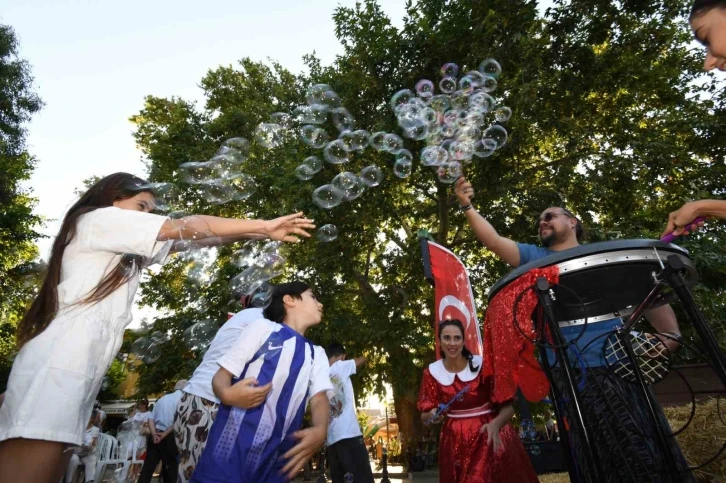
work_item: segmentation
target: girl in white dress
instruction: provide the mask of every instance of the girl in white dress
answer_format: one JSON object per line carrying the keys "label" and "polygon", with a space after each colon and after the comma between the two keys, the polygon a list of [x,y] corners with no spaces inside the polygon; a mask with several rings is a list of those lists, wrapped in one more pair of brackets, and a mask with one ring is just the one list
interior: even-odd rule
{"label": "girl in white dress", "polygon": [[0,482],[55,483],[60,479],[70,456],[65,450],[69,445],[80,445],[103,377],[121,345],[124,331],[132,319],[131,310],[141,268],[165,260],[175,240],[201,239],[220,240],[225,243],[245,238],[268,238],[287,242],[300,241],[293,235],[310,237],[306,230],[314,228],[312,222],[298,213],[271,220],[243,220],[204,216],[193,216],[175,220],[151,213],[155,202],[153,191],[145,181],[126,173],[116,173],[96,182],[68,211],[53,245],[44,282],[25,316],[18,325],[18,343],[20,350],[14,362],[0,411]]}

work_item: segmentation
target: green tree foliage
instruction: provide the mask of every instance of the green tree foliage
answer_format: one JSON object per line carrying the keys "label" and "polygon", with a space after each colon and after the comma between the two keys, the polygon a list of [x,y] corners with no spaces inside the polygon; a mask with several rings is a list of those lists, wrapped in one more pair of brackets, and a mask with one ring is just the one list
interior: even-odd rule
{"label": "green tree foliage", "polygon": [[[201,80],[207,102],[201,109],[185,100],[148,97],[144,109],[131,119],[137,124],[136,141],[147,155],[152,181],[179,181],[178,164],[210,158],[223,139],[238,135],[251,139],[254,127],[277,111],[289,112],[302,101],[306,86],[316,83],[330,83],[364,130],[398,132],[388,101],[397,90],[411,87],[421,78],[437,79],[440,65],[456,61],[465,73],[487,57],[497,58],[504,68],[497,97],[513,109],[508,145],[490,158],[475,161],[466,174],[477,189],[476,205],[501,233],[519,241],[534,242],[536,216],[549,205],[566,205],[582,217],[595,241],[613,238],[653,238],[660,234],[668,212],[688,199],[720,195],[723,184],[723,103],[716,95],[713,79],[699,72],[703,52],[689,48],[690,34],[683,18],[688,2],[588,1],[558,2],[541,18],[533,1],[489,0],[479,2],[424,0],[409,4],[402,29],[395,28],[373,0],[337,8],[334,14],[336,33],[344,49],[331,66],[324,66],[313,56],[305,57],[310,73],[295,75],[276,63],[268,65],[243,59],[237,67],[218,67]],[[210,206],[191,189],[187,196],[188,210],[228,216],[267,218],[302,209],[320,224],[335,222],[341,233],[336,242],[324,244],[314,239],[290,248],[287,278],[299,277],[311,282],[325,306],[324,323],[308,335],[322,346],[335,340],[345,343],[349,355],[366,354],[370,362],[358,378],[357,391],[381,390],[384,380],[392,385],[400,429],[407,438],[418,439],[422,431],[415,407],[421,371],[433,358],[432,291],[424,282],[417,230],[426,228],[437,241],[452,248],[467,264],[480,308],[486,307],[485,292],[508,268],[478,244],[457,212],[451,186],[439,183],[428,169],[418,165],[412,177],[400,181],[390,173],[391,156],[367,150],[342,168],[328,165],[309,182],[301,182],[292,175],[296,165],[313,152],[299,142],[292,142],[268,151],[253,143],[251,155],[242,169],[258,181],[257,194],[245,202]],[[168,313],[155,324],[173,336],[159,362],[141,368],[140,392],[166,390],[180,374],[188,376],[200,359],[179,340],[185,328],[204,317],[222,321],[227,311],[236,309],[225,282],[237,272],[229,262],[230,248],[223,248],[216,263],[216,277],[204,285],[185,278],[183,261],[170,262],[143,287],[143,301]],[[705,282],[696,293],[717,330],[723,327],[724,251],[716,241],[725,234],[718,224],[710,224],[705,234],[688,240]],[[384,183],[355,200],[325,212],[312,204],[311,189],[329,181],[336,171],[354,171],[373,163],[386,169]],[[415,159],[424,143],[405,140]]]}
{"label": "green tree foliage", "polygon": [[34,113],[43,105],[35,93],[29,64],[18,56],[19,45],[13,29],[6,25],[0,25],[0,173],[0,272],[0,390],[4,389],[14,350],[14,329],[36,287],[40,269],[36,262],[38,252],[34,242],[40,237],[36,230],[41,220],[31,212],[36,201],[28,190],[20,185],[30,178],[36,161],[26,148],[26,124]]}

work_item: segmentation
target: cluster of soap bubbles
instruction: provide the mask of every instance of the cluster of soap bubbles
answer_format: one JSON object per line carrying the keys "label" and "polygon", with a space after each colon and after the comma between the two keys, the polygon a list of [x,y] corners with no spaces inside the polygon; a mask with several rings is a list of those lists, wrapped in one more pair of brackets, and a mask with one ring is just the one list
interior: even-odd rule
{"label": "cluster of soap bubbles", "polygon": [[188,184],[206,201],[213,204],[223,204],[233,201],[247,200],[255,191],[256,187],[255,179],[242,171],[242,166],[249,156],[250,144],[247,139],[240,137],[226,139],[211,160],[186,162],[178,166],[183,181]]}
{"label": "cluster of soap bubbles", "polygon": [[[272,149],[296,138],[311,149],[321,151],[307,157],[294,169],[295,176],[302,181],[312,180],[324,167],[326,163],[332,165],[349,165],[352,160],[370,147],[383,151],[398,152],[403,146],[403,140],[394,134],[380,136],[372,135],[364,129],[356,129],[356,121],[353,115],[344,107],[338,94],[327,84],[315,84],[306,91],[306,104],[298,106],[290,113],[279,112],[272,114],[269,122],[262,123],[255,129],[255,139],[261,146]],[[337,173],[329,183],[321,185],[313,191],[313,200],[316,205],[325,209],[331,209],[346,201],[351,201],[361,196],[366,189],[374,188],[380,185],[384,177],[383,171],[377,165],[371,164],[366,166],[358,172],[346,171]],[[318,230],[318,239],[324,242],[333,241],[337,236],[337,228],[333,225],[326,225]]]}
{"label": "cluster of soap bubbles", "polygon": [[[420,161],[423,166],[433,167],[441,183],[452,183],[461,176],[463,167],[472,162],[473,157],[486,158],[505,145],[509,136],[502,124],[512,116],[511,108],[499,104],[491,94],[496,90],[501,67],[495,59],[486,59],[480,65],[478,70],[471,70],[459,78],[459,67],[453,63],[444,64],[441,68],[441,78],[438,83],[438,95],[434,82],[427,79],[418,80],[414,90],[402,89],[392,96],[390,104],[405,137],[419,141],[425,141],[427,145],[420,153]],[[403,149],[396,157],[403,157],[399,168],[410,170],[411,153]],[[491,123],[491,115],[496,123]]]}
{"label": "cluster of soap bubbles", "polygon": [[243,270],[229,281],[230,290],[236,298],[249,297],[248,307],[266,308],[269,304],[272,296],[272,287],[268,281],[282,274],[286,259],[281,253],[281,242],[275,241],[247,241],[242,248],[232,253],[232,264]]}
{"label": "cluster of soap bubbles", "polygon": [[147,364],[150,364],[156,362],[162,354],[162,345],[169,341],[170,339],[169,335],[160,331],[155,331],[150,334],[142,336],[136,339],[132,344],[130,352],[135,355],[135,359],[142,361]]}

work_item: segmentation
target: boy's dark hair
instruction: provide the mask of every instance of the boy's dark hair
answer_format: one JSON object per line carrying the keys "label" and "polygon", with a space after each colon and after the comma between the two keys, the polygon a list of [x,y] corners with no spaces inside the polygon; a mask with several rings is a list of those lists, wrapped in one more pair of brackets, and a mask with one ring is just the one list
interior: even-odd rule
{"label": "boy's dark hair", "polygon": [[336,342],[331,344],[326,347],[325,351],[328,359],[346,354],[344,347],[342,344]]}
{"label": "boy's dark hair", "polygon": [[691,11],[689,17],[689,21],[699,16],[704,15],[714,8],[719,8],[726,9],[726,1],[722,0],[695,0],[692,5]]}
{"label": "boy's dark hair", "polygon": [[302,295],[305,291],[310,290],[310,286],[303,282],[299,281],[295,281],[286,283],[273,286],[273,291],[270,303],[268,307],[264,309],[263,316],[267,319],[275,322],[282,323],[286,315],[286,310],[283,301],[284,296],[288,295],[298,300],[302,299]]}

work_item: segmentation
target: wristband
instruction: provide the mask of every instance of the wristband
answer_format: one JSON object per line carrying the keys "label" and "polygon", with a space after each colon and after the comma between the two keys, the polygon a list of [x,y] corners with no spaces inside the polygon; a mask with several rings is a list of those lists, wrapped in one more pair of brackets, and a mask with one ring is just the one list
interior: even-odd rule
{"label": "wristband", "polygon": [[464,212],[469,210],[473,208],[473,205],[471,204],[469,204],[465,206],[460,206],[459,209],[460,211]]}

